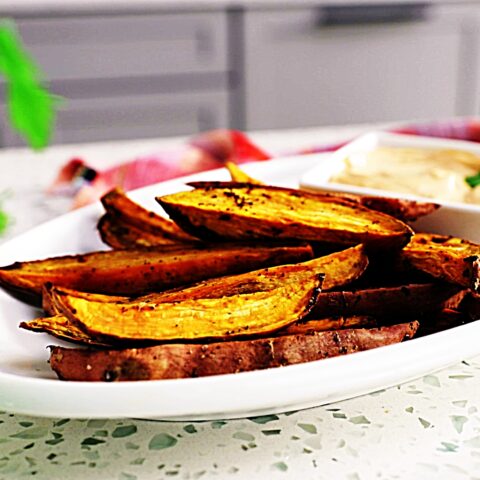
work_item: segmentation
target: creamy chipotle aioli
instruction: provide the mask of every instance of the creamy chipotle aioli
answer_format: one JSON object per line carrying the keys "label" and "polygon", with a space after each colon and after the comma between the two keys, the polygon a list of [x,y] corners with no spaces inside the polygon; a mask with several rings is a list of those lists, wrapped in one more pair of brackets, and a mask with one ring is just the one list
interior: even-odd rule
{"label": "creamy chipotle aioli", "polygon": [[390,147],[382,147],[370,152],[360,152],[351,154],[344,161],[344,169],[339,173],[331,177],[330,181],[340,183],[412,194],[451,201],[480,204],[480,186],[472,189],[465,180],[466,177],[478,174],[480,170],[480,157],[472,153],[458,150],[448,150]]}

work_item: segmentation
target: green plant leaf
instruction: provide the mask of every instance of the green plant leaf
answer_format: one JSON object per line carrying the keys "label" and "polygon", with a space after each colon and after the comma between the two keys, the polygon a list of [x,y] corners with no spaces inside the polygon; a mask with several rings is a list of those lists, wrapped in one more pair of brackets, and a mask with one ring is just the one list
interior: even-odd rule
{"label": "green plant leaf", "polygon": [[7,214],[4,211],[0,210],[0,236],[6,230],[9,223],[9,219]]}
{"label": "green plant leaf", "polygon": [[42,82],[40,70],[26,51],[16,30],[11,22],[1,22],[0,27],[0,72],[6,79],[6,99],[8,114],[12,127],[20,133],[31,147],[35,149],[44,148],[49,143],[55,122],[55,106],[59,99],[50,94]]}

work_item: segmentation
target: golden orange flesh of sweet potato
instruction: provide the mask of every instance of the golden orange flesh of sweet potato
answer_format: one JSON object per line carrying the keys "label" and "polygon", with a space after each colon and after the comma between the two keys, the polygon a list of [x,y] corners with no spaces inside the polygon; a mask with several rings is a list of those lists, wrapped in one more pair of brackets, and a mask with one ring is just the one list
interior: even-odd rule
{"label": "golden orange flesh of sweet potato", "polygon": [[205,240],[236,239],[296,239],[350,245],[361,243],[380,248],[399,248],[407,243],[412,234],[411,228],[397,219],[335,196],[323,195],[285,188],[223,182],[193,183],[194,190],[164,196],[157,199],[171,218],[185,230]]}
{"label": "golden orange flesh of sweet potato", "polygon": [[230,161],[225,162],[225,167],[229,172],[232,182],[248,183],[249,184],[264,185],[264,183],[250,176],[246,173],[236,164]]}
{"label": "golden orange flesh of sweet potato", "polygon": [[[368,260],[361,245],[295,265],[287,265],[269,268],[270,272],[279,277],[287,275],[309,276],[320,273],[324,275],[323,285],[330,289],[345,285],[359,277],[367,267]],[[43,308],[48,314],[52,315],[51,320],[47,318],[38,319],[28,323],[22,324],[22,327],[37,331],[45,331],[57,336],[61,333],[65,339],[69,324],[74,328],[71,339],[76,342],[94,344],[99,342],[84,332],[82,336],[77,333],[78,328],[66,319],[60,321],[58,317],[63,307],[63,301],[65,297],[74,297],[94,302],[105,303],[126,303],[130,301],[129,297],[114,296],[83,292],[46,285],[42,290]],[[181,302],[188,299],[219,298],[226,295],[236,295],[239,283],[239,276],[231,276],[214,279],[210,279],[190,287],[152,294],[137,298],[138,304],[163,304],[167,302]],[[322,325],[308,323],[308,330],[314,330],[344,328],[355,326],[367,326],[360,317],[330,320],[322,320]],[[243,276],[248,277],[249,273]]]}
{"label": "golden orange flesh of sweet potato", "polygon": [[78,381],[109,381],[154,380],[172,378],[185,378],[234,373],[301,363],[347,354],[400,342],[413,336],[418,328],[418,321],[390,326],[368,329],[351,329],[282,336],[271,338],[203,344],[168,344],[138,349],[106,350],[77,349],[58,347],[52,347],[50,358],[51,366],[60,379]]}
{"label": "golden orange flesh of sweet potato", "polygon": [[82,344],[93,346],[107,346],[103,343],[95,340],[69,321],[68,318],[60,314],[49,317],[43,317],[20,323],[20,328],[36,332],[43,332],[48,333],[60,339]]}
{"label": "golden orange flesh of sweet potato", "polygon": [[217,287],[213,295],[208,293],[208,283],[204,288],[207,295],[184,299],[181,301],[158,297],[155,302],[140,299],[120,303],[91,301],[78,296],[58,294],[57,304],[61,313],[82,330],[98,340],[121,341],[159,341],[233,338],[240,336],[262,334],[275,331],[305,316],[314,305],[321,286],[322,276],[311,273],[307,275],[292,268],[292,272],[272,268],[235,276],[231,282],[222,289]]}
{"label": "golden orange flesh of sweet potato", "polygon": [[193,283],[208,278],[247,271],[268,266],[294,262],[312,257],[311,247],[305,245],[295,246],[258,245],[253,246],[232,244],[207,247],[175,246],[146,249],[105,251],[79,255],[58,257],[37,261],[16,263],[0,269],[0,286],[10,293],[25,301],[39,305],[42,287],[46,282],[79,290],[102,293],[132,296]]}
{"label": "golden orange flesh of sweet potato", "polygon": [[401,257],[414,267],[439,279],[469,288],[475,292],[480,292],[480,245],[459,238],[425,233],[416,233],[410,242],[401,252]]}

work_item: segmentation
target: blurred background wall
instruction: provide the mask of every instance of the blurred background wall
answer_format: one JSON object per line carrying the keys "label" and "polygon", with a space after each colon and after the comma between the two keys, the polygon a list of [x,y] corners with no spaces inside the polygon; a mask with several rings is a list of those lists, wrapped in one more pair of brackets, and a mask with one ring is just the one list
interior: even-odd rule
{"label": "blurred background wall", "polygon": [[[189,1],[153,0],[141,2],[114,0],[11,0],[0,4],[0,18],[13,18],[31,54],[44,70],[52,91],[66,98],[59,113],[54,142],[58,143],[181,135],[225,127],[247,130],[308,127],[321,125],[434,118],[478,114],[480,98],[480,3],[465,1],[350,1],[304,2],[300,0],[232,1]],[[22,145],[22,141],[6,126],[5,115],[0,115],[0,146]]]}

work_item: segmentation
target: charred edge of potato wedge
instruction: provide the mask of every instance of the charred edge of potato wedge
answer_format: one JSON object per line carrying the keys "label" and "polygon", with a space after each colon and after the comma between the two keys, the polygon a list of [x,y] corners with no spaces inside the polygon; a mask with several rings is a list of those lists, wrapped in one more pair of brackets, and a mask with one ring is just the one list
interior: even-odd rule
{"label": "charred edge of potato wedge", "polygon": [[386,327],[367,329],[350,329],[284,336],[246,341],[236,341],[199,345],[172,344],[136,349],[114,350],[103,350],[75,349],[60,347],[51,347],[50,364],[60,379],[78,381],[120,381],[153,380],[172,378],[189,378],[242,372],[298,364],[361,351],[400,342],[413,337],[418,328],[418,321]]}
{"label": "charred edge of potato wedge", "polygon": [[476,293],[480,293],[480,245],[455,237],[435,234],[417,233],[400,253],[400,259],[405,261],[412,266],[436,278],[469,288]]}
{"label": "charred edge of potato wedge", "polygon": [[185,230],[205,240],[213,241],[243,239],[283,238],[351,245],[363,243],[369,247],[382,248],[400,248],[408,242],[413,232],[408,225],[391,216],[365,207],[352,201],[330,195],[321,195],[298,190],[279,187],[255,185],[232,182],[192,182],[194,190],[158,197],[157,200],[173,220]]}
{"label": "charred edge of potato wedge", "polygon": [[184,242],[188,243],[197,240],[184,231],[172,221],[144,208],[129,198],[121,188],[115,187],[101,198],[102,204],[107,212],[124,223],[129,224],[151,234],[167,239],[169,238],[177,243]]}
{"label": "charred edge of potato wedge", "polygon": [[78,296],[66,295],[59,290],[55,302],[62,314],[73,324],[96,340],[107,343],[139,342],[196,341],[200,339],[226,339],[264,334],[275,331],[306,316],[314,306],[324,277],[313,273],[308,276],[295,270],[281,275],[267,270],[253,273],[248,277],[240,276],[236,285],[228,285],[223,295],[207,296],[180,301],[164,299],[156,302],[135,301],[122,303],[110,302],[96,302]]}
{"label": "charred edge of potato wedge", "polygon": [[306,244],[283,244],[265,243],[261,245],[234,244],[209,246],[205,245],[177,245],[130,250],[116,250],[95,252],[79,255],[70,255],[28,262],[20,262],[0,268],[0,286],[17,298],[35,305],[41,305],[41,291],[44,284],[49,283],[74,289],[108,294],[132,296],[194,283],[206,278],[239,273],[268,266],[295,262],[312,258],[312,248]]}

